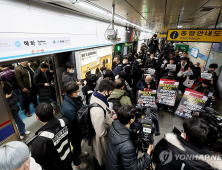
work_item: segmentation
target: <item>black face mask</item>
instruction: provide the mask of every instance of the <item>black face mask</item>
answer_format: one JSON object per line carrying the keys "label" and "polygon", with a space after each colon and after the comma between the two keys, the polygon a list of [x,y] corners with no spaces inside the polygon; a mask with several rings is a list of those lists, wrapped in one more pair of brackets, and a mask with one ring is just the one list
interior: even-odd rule
{"label": "black face mask", "polygon": [[113,65],[115,66],[117,64],[116,61],[113,61]]}
{"label": "black face mask", "polygon": [[105,97],[108,98],[110,97],[109,91],[107,96],[106,94]]}

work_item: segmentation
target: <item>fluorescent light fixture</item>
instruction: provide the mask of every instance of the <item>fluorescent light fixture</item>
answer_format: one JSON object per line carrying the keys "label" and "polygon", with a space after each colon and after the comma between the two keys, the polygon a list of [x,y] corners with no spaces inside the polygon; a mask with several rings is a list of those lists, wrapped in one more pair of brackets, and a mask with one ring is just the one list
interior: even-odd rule
{"label": "fluorescent light fixture", "polygon": [[[81,2],[77,3],[74,5],[79,5],[92,10],[106,15],[112,17],[112,14],[107,12],[107,11],[100,9],[88,4]],[[114,17],[114,18],[129,24],[139,28],[143,30],[143,31],[147,31],[153,33],[153,31],[146,29],[140,26],[130,22],[125,19],[123,19],[117,16]]]}
{"label": "fluorescent light fixture", "polygon": [[184,26],[179,26],[178,24],[177,28],[180,28]]}

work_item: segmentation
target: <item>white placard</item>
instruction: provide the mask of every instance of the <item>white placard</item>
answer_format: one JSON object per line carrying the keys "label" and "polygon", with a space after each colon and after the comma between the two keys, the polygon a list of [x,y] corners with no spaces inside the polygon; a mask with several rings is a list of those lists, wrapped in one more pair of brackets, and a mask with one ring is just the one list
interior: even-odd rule
{"label": "white placard", "polygon": [[148,70],[148,74],[154,75],[156,70],[149,68]]}
{"label": "white placard", "polygon": [[183,73],[184,76],[188,76],[193,75],[193,71],[191,70],[184,72]]}
{"label": "white placard", "polygon": [[176,69],[176,64],[167,64],[167,68],[170,70],[172,70]]}
{"label": "white placard", "polygon": [[210,80],[212,78],[212,74],[210,73],[201,73],[201,78],[204,79]]}

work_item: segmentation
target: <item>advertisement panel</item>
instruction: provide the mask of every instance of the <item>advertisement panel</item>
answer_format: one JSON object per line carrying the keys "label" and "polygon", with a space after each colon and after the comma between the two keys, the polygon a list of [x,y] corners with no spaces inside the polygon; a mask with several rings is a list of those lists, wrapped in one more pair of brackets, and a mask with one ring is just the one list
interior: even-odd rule
{"label": "advertisement panel", "polygon": [[91,71],[91,74],[97,74],[99,71],[101,67],[106,67],[109,69],[113,68],[112,67],[112,46],[107,46],[109,47],[97,48],[87,50],[79,51],[75,53],[76,58],[77,62],[77,71],[78,71],[82,74],[78,74],[78,78],[84,79],[87,71]]}

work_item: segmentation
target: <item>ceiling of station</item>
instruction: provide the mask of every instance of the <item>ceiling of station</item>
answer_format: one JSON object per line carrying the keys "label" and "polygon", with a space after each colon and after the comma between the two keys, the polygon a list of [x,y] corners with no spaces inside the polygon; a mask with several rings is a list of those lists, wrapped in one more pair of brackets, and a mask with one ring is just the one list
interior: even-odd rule
{"label": "ceiling of station", "polygon": [[[177,25],[183,28],[214,28],[218,18],[218,16],[221,12],[222,0],[115,0],[115,14],[120,17],[125,19],[130,22],[140,26],[158,33],[166,33],[168,29],[173,28],[177,28]],[[99,14],[96,11],[87,9],[77,4],[71,5],[66,3],[65,0],[39,0],[42,1],[46,1],[60,5],[91,16],[102,19],[107,21],[111,19],[110,17],[103,14]],[[90,5],[108,12],[111,13],[113,0],[84,0],[84,4]],[[114,21],[121,25],[129,25],[120,21]],[[218,26],[222,21],[222,14],[218,21]]]}

